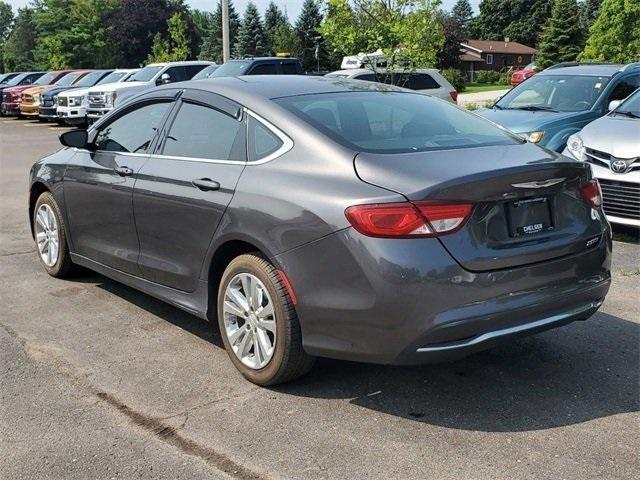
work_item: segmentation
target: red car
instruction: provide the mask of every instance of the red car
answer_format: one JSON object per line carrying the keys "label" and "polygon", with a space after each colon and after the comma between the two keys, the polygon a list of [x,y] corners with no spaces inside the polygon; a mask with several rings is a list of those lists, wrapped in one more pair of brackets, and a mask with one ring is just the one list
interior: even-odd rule
{"label": "red car", "polygon": [[536,73],[535,66],[533,63],[527,65],[521,69],[514,72],[511,78],[511,85],[518,85],[535,74]]}
{"label": "red car", "polygon": [[20,109],[21,95],[23,91],[33,87],[49,85],[53,84],[63,76],[70,72],[70,70],[62,70],[60,71],[54,71],[46,73],[36,80],[34,83],[30,84],[16,86],[9,88],[5,88],[2,93],[0,110],[4,116],[20,116]]}

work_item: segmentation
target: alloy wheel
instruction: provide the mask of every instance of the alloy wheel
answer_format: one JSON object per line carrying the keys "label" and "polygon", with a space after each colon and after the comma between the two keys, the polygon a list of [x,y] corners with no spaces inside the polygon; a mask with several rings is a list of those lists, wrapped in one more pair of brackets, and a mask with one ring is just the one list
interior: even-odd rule
{"label": "alloy wheel", "polygon": [[239,360],[249,368],[258,370],[265,367],[273,357],[276,341],[276,320],[273,302],[264,284],[254,275],[247,273],[239,273],[232,278],[226,288],[223,301],[224,329],[232,349]]}
{"label": "alloy wheel", "polygon": [[36,240],[39,253],[43,262],[49,267],[53,267],[58,260],[59,252],[59,245],[60,241],[58,224],[54,213],[51,207],[46,204],[42,204],[38,209],[36,214],[35,229]]}

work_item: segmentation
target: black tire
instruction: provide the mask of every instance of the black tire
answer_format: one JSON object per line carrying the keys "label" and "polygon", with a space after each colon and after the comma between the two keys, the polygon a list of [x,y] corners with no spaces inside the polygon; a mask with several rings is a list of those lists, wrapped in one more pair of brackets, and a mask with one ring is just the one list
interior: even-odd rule
{"label": "black tire", "polygon": [[34,236],[36,231],[36,216],[39,209],[43,204],[49,205],[54,214],[58,227],[59,242],[58,251],[58,257],[56,263],[50,266],[45,263],[38,250],[38,257],[48,274],[57,278],[67,278],[73,275],[79,269],[72,263],[65,232],[65,223],[59,207],[53,196],[48,192],[43,192],[36,202],[32,217]]}
{"label": "black tire", "polygon": [[[251,253],[242,255],[234,259],[227,267],[222,277],[218,293],[217,308],[218,323],[221,337],[231,361],[244,377],[253,383],[262,386],[276,385],[294,380],[308,373],[316,359],[309,355],[303,350],[301,329],[296,312],[288,291],[277,270],[271,263],[258,253]],[[266,288],[273,302],[276,322],[276,332],[277,336],[274,353],[268,364],[259,370],[253,369],[243,364],[233,351],[225,332],[223,306],[225,292],[229,283],[238,273],[250,273],[260,280]]]}

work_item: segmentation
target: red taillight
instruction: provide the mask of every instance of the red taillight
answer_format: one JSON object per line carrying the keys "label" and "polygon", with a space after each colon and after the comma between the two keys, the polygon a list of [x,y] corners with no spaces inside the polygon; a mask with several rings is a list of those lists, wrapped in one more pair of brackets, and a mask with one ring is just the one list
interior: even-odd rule
{"label": "red taillight", "polygon": [[456,101],[457,103],[458,94],[459,93],[455,90],[450,92],[449,92],[451,97],[455,103]]}
{"label": "red taillight", "polygon": [[360,205],[349,207],[345,212],[347,219],[358,232],[371,237],[396,238],[430,237],[452,233],[460,229],[469,217],[473,208],[473,204],[461,203],[403,202],[380,204]]}
{"label": "red taillight", "polygon": [[598,180],[594,178],[585,184],[580,188],[580,192],[585,201],[593,208],[599,208],[602,204],[602,192]]}

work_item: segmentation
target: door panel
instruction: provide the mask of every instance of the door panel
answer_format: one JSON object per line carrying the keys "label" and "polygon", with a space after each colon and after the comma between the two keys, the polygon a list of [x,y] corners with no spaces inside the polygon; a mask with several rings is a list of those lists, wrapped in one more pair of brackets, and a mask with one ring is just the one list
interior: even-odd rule
{"label": "door panel", "polygon": [[[190,95],[186,92],[159,154],[153,155],[138,174],[133,200],[137,230],[140,243],[139,267],[145,279],[191,293],[196,289],[204,260],[212,238],[223,215],[232,198],[238,180],[245,166],[246,156],[246,132],[239,108],[229,108],[229,102],[212,94],[203,102],[202,93]],[[221,107],[216,110],[212,105]]]}
{"label": "door panel", "polygon": [[149,158],[149,151],[173,103],[169,100],[151,100],[132,105],[115,118],[97,127],[97,131],[90,133],[94,138],[92,145],[93,151],[79,150],[67,167],[65,174],[64,193],[74,252],[113,268],[136,275],[140,274],[137,263],[139,251],[139,244],[135,226],[133,210],[133,190],[136,174]]}

